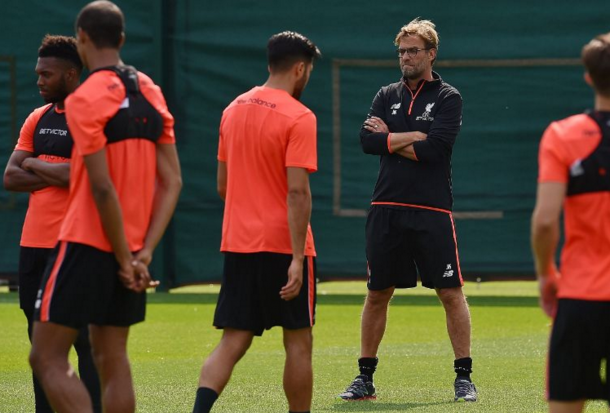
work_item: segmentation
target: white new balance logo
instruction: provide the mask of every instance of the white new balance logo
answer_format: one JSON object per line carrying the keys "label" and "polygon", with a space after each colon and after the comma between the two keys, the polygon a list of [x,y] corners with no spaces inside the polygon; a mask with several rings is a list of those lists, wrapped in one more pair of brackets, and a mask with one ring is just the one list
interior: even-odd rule
{"label": "white new balance logo", "polygon": [[453,272],[451,264],[447,264],[445,272],[443,273],[443,277],[452,277],[454,274],[454,270]]}
{"label": "white new balance logo", "polygon": [[390,109],[392,110],[392,115],[396,115],[397,114],[397,110],[400,109],[401,105],[400,101],[399,103],[391,105]]}

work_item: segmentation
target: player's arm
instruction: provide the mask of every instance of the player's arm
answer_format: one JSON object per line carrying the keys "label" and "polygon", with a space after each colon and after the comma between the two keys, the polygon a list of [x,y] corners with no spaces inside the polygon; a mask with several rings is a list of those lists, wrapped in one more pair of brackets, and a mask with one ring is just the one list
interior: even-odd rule
{"label": "player's arm", "polygon": [[281,298],[288,301],[298,296],[303,280],[303,266],[306,237],[311,214],[312,205],[308,171],[304,168],[292,167],[287,167],[288,194],[287,198],[288,214],[288,223],[290,232],[292,249],[293,251],[292,260],[288,272],[288,282],[280,291]]}
{"label": "player's arm", "polygon": [[417,141],[425,140],[427,136],[425,133],[418,131],[394,133],[390,133],[389,129],[385,122],[380,117],[370,115],[362,127],[372,133],[376,133],[387,134],[387,143],[388,153],[397,153],[413,160],[417,160],[411,147]]}
{"label": "player's arm", "polygon": [[24,159],[21,165],[22,169],[29,171],[40,177],[51,186],[64,187],[69,187],[70,165],[68,162],[58,163],[49,163],[33,157],[29,157]]}
{"label": "player's arm", "polygon": [[560,218],[562,207],[566,192],[566,184],[559,182],[543,182],[538,184],[536,205],[533,213],[531,225],[531,241],[535,265],[536,274],[539,281],[540,291],[540,301],[542,308],[547,315],[553,317],[556,309],[556,288],[555,281],[556,273],[555,256],[560,234]]}
{"label": "player's arm", "polygon": [[84,162],[89,177],[92,193],[105,233],[109,240],[116,259],[120,266],[119,275],[125,287],[137,291],[142,291],[148,287],[150,280],[147,267],[143,263],[134,260],[132,254],[129,249],[127,239],[125,234],[122,213],[117,193],[111,180],[108,168],[105,147],[97,152],[84,156]]}
{"label": "player's arm", "polygon": [[32,172],[22,168],[22,163],[26,160],[32,158],[33,153],[31,152],[20,150],[15,150],[10,157],[5,170],[3,183],[6,190],[20,192],[30,192],[42,189],[50,185],[46,180]]}
{"label": "player's arm", "polygon": [[226,199],[227,183],[227,169],[226,162],[218,161],[217,174],[217,190],[220,197],[223,201]]}
{"label": "player's arm", "polygon": [[[388,139],[389,131],[384,120],[386,111],[385,109],[386,101],[384,88],[381,88],[374,98],[370,109],[366,119],[363,124],[360,131],[360,140],[362,149],[364,153],[374,155],[387,155],[391,153],[388,146]],[[375,124],[383,123],[385,129],[374,128]]]}
{"label": "player's arm", "polygon": [[439,106],[427,135],[426,139],[414,142],[412,146],[400,154],[410,159],[422,162],[440,162],[446,160],[451,154],[453,146],[461,127],[462,119],[462,97],[457,93],[453,93],[437,102]]}
{"label": "player's arm", "polygon": [[157,183],[154,196],[151,220],[145,239],[143,248],[135,255],[135,259],[140,261],[148,266],[152,260],[152,255],[162,236],[165,231],[174,212],[182,186],[182,181],[180,165],[175,144],[157,144]]}

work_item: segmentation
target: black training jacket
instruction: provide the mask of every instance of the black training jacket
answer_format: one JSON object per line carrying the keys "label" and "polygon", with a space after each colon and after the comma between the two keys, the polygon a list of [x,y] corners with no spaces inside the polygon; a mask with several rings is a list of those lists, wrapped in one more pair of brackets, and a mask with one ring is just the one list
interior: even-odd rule
{"label": "black training jacket", "polygon": [[393,203],[436,208],[451,211],[453,205],[451,171],[451,161],[452,149],[461,126],[462,116],[462,97],[456,89],[443,81],[437,73],[433,72],[434,81],[421,81],[416,91],[410,91],[403,80],[381,88],[374,99],[368,115],[380,117],[388,126],[390,132],[400,132],[419,131],[427,134],[427,140],[413,143],[413,148],[418,161],[413,161],[397,154],[390,154],[387,143],[388,133],[370,132],[363,127],[360,132],[360,138],[363,151],[368,154],[380,155],[380,168],[372,199],[373,203]]}

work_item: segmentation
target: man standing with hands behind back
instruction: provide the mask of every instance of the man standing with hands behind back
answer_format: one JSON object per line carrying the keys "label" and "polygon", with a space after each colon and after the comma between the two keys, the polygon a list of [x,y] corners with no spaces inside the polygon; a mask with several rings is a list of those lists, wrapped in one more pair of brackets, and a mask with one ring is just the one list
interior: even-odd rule
{"label": "man standing with hands behind back", "polygon": [[400,81],[381,88],[376,96],[359,136],[364,153],[380,156],[380,169],[366,223],[366,252],[368,268],[368,291],[361,319],[361,352],[358,362],[360,373],[339,397],[345,400],[364,400],[376,398],[373,376],[377,366],[377,352],[386,328],[388,305],[396,288],[415,288],[419,276],[424,287],[434,289],[445,309],[448,332],[455,356],[454,400],[477,401],[476,389],[470,378],[472,363],[470,356],[470,314],[462,289],[463,281],[460,268],[452,209],[453,205],[451,174],[452,149],[461,126],[462,114],[462,100],[458,91],[442,80],[432,68],[437,56],[439,40],[434,23],[417,18],[401,28],[394,40],[403,77]]}
{"label": "man standing with hands behind back", "polygon": [[125,41],[123,13],[113,2],[102,0],[86,4],[76,18],[77,46],[82,62],[90,71],[89,77],[66,101],[66,114],[74,145],[70,174],[70,192],[66,214],[60,230],[59,243],[51,256],[39,294],[30,362],[52,405],[59,413],[91,413],[91,401],[82,384],[72,373],[68,358],[68,351],[80,327],[89,326],[94,358],[101,382],[103,411],[107,413],[135,412],[135,397],[127,349],[130,326],[145,319],[146,288],[153,286],[148,269],[153,253],[175,209],[182,182],[174,135],[174,119],[168,110],[160,88],[147,76],[122,62],[119,52]]}

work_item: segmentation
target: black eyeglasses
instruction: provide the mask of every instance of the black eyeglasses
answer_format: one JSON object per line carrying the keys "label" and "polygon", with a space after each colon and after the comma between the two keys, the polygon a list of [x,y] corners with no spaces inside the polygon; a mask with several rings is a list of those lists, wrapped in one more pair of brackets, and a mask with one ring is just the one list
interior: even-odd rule
{"label": "black eyeglasses", "polygon": [[419,51],[428,50],[434,49],[432,48],[423,48],[411,47],[413,48],[402,49],[400,48],[396,50],[398,57],[403,57],[403,56],[406,52],[407,54],[410,58],[412,58],[416,57]]}

